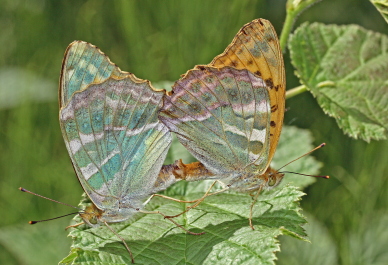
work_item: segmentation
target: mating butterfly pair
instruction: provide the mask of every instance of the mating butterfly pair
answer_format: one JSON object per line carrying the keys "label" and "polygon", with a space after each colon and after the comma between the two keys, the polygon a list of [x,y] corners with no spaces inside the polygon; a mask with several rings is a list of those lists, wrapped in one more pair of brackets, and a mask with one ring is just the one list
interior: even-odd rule
{"label": "mating butterfly pair", "polygon": [[[207,65],[197,66],[188,72],[174,84],[172,92],[154,89],[148,81],[136,78],[133,74],[122,71],[115,65],[96,47],[85,42],[77,41],[69,45],[64,58],[60,82],[60,122],[64,140],[80,183],[94,204],[79,214],[89,226],[124,221],[143,208],[143,201],[146,197],[166,188],[178,180],[218,179],[229,188],[240,191],[253,191],[276,186],[284,176],[269,167],[278,142],[283,122],[285,99],[285,76],[282,55],[277,36],[270,22],[259,18],[244,26],[224,52]],[[171,132],[175,133],[182,144],[200,161],[188,167],[179,161],[172,165],[162,166],[171,142]]]}

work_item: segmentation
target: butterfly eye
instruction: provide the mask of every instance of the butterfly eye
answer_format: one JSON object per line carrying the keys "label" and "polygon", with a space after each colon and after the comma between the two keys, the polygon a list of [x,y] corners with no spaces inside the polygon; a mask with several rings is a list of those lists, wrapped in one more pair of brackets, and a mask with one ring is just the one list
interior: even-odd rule
{"label": "butterfly eye", "polygon": [[89,222],[92,224],[97,224],[98,222],[97,223],[97,219],[95,216],[91,218],[90,217]]}
{"label": "butterfly eye", "polygon": [[274,176],[270,176],[268,182],[268,186],[274,186],[276,184],[276,180]]}

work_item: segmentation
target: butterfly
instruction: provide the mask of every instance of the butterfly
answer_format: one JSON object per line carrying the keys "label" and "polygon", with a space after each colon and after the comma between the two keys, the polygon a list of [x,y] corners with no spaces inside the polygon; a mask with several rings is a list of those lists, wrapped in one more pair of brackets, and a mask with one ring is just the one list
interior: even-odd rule
{"label": "butterfly", "polygon": [[159,115],[160,121],[176,134],[179,140],[199,162],[190,167],[180,162],[181,177],[189,181],[204,179],[218,179],[229,189],[245,192],[259,191],[277,186],[283,178],[284,174],[277,171],[269,166],[276,149],[282,128],[285,106],[285,72],[281,49],[275,30],[269,21],[262,19],[257,19],[247,24],[239,31],[230,45],[208,65],[200,65],[189,71],[178,81],[174,85],[172,91],[165,96],[162,109]]}
{"label": "butterfly", "polygon": [[114,64],[97,47],[83,41],[75,41],[69,45],[65,53],[60,79],[59,98],[60,111],[59,115],[61,128],[64,140],[76,174],[85,192],[93,203],[79,214],[85,223],[92,227],[104,224],[121,239],[134,261],[132,254],[124,240],[109,227],[108,223],[120,222],[128,219],[143,208],[143,202],[146,197],[168,187],[176,181],[171,166],[162,166],[171,142],[171,134],[166,126],[158,120],[158,112],[161,107],[165,90],[158,90],[152,87],[149,81],[139,79],[130,73],[122,71]]}

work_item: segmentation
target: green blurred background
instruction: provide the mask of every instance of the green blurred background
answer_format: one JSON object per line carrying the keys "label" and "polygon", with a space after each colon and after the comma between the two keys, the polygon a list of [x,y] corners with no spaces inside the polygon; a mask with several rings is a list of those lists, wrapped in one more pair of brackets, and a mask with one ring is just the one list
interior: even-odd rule
{"label": "green blurred background", "polygon": [[[256,18],[265,18],[271,21],[279,34],[285,17],[285,0],[183,1],[119,1],[97,0],[83,1],[15,0],[0,0],[0,208],[3,216],[0,220],[0,264],[55,264],[68,254],[70,243],[63,228],[70,222],[70,218],[29,226],[26,221],[53,217],[72,212],[70,208],[18,191],[19,185],[48,197],[74,205],[78,204],[82,190],[74,173],[63,142],[58,122],[57,88],[62,58],[67,45],[74,40],[83,40],[99,46],[121,69],[135,73],[137,77],[157,82],[168,80],[173,81],[197,64],[206,64],[225,49],[239,29],[245,24]],[[306,190],[307,195],[301,203],[310,222],[308,227],[313,244],[298,243],[296,239],[282,237],[282,251],[279,256],[279,264],[388,264],[388,213],[387,208],[388,142],[384,141],[367,143],[349,138],[338,129],[334,120],[324,115],[311,94],[305,93],[287,101],[285,124],[310,129],[315,137],[315,145],[326,141],[327,147],[313,154],[324,163],[321,173],[331,175],[331,180],[320,180]],[[388,26],[368,0],[324,0],[310,8],[299,17],[295,27],[304,21],[341,24],[357,24],[371,30],[387,34]],[[288,90],[299,84],[286,52],[285,56]],[[313,251],[321,254],[322,260],[309,260]]]}

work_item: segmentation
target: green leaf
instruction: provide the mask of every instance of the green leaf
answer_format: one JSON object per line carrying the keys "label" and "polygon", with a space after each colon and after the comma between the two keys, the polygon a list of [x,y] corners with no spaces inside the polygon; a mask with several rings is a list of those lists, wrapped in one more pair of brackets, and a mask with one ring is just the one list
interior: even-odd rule
{"label": "green leaf", "polygon": [[377,9],[381,14],[387,23],[388,23],[388,0],[370,0],[370,1]]}
{"label": "green leaf", "polygon": [[388,40],[387,36],[367,30],[355,25],[346,26],[326,25],[314,23],[312,24],[304,24],[296,30],[289,42],[292,62],[301,81],[313,94],[324,111],[329,115],[335,118],[340,128],[347,134],[354,138],[360,138],[366,141],[373,139],[387,139],[388,117],[386,110],[388,99]]}
{"label": "green leaf", "polygon": [[[253,209],[253,222],[255,230],[250,229],[248,221],[249,209],[253,199],[249,194],[232,192],[228,192],[208,197],[197,207],[174,219],[178,223],[193,232],[206,232],[199,236],[187,234],[168,220],[157,214],[137,214],[127,221],[110,226],[124,238],[134,255],[136,264],[274,264],[275,252],[279,251],[280,247],[277,237],[283,233],[306,241],[306,234],[302,226],[306,222],[300,212],[299,201],[304,194],[295,187],[288,185],[261,193]],[[61,264],[130,264],[130,257],[120,240],[106,227],[92,228],[82,225],[72,229],[69,235],[74,240],[69,256],[62,260]],[[274,160],[275,164],[283,165],[285,161],[289,162],[289,156],[286,160],[286,148],[292,153],[300,153],[292,150],[297,149],[302,153],[311,149],[311,135],[305,130],[286,127],[280,140],[279,151]],[[187,200],[198,199],[204,195],[212,181],[194,182],[190,183],[181,181],[169,188],[164,194],[179,199]],[[150,211],[157,210],[168,215],[173,215],[184,211],[187,205],[155,196],[145,208]],[[294,162],[295,170],[311,168],[315,172],[318,167],[311,164],[318,163],[308,157]],[[299,138],[303,140],[294,142],[292,138]],[[80,217],[76,217],[75,223],[81,221]],[[297,148],[291,145],[298,143]],[[309,160],[308,164],[302,160]],[[83,201],[82,207],[86,206]]]}

